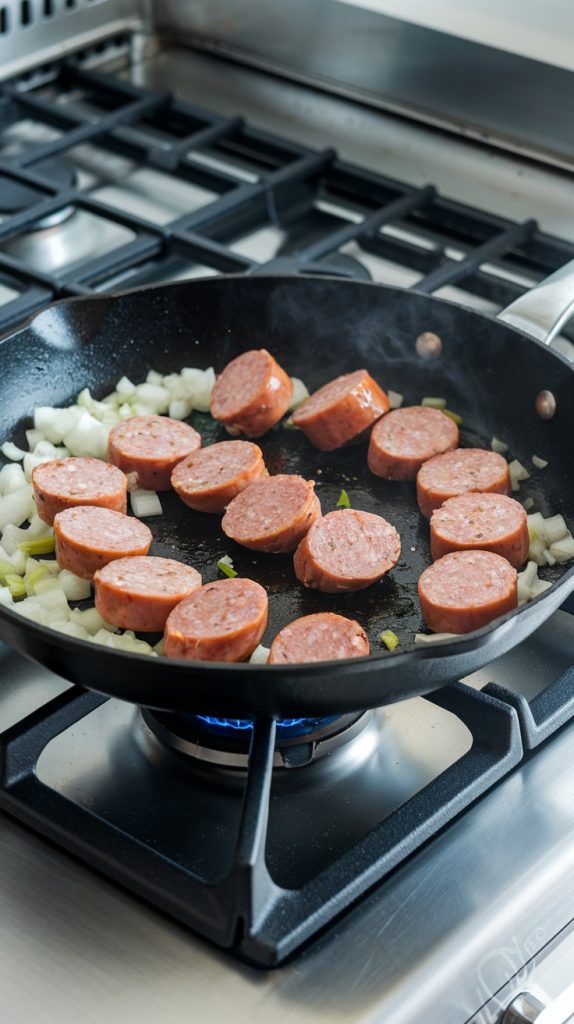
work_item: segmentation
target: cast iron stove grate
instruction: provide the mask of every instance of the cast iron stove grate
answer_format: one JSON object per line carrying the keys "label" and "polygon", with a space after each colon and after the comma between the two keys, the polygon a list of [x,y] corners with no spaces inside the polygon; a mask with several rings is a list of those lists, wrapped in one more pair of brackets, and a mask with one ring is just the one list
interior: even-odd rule
{"label": "cast iron stove grate", "polygon": [[506,704],[458,683],[426,698],[417,698],[435,760],[445,717],[455,724],[457,753],[450,753],[433,778],[417,772],[417,757],[401,764],[401,745],[411,726],[383,727],[375,739],[368,726],[345,746],[312,764],[273,770],[277,723],[257,720],[252,731],[248,772],[219,772],[173,753],[145,729],[137,709],[73,687],[1,734],[0,806],[121,884],[209,939],[258,966],[275,966],[331,921],[521,761],[522,747],[516,712]]}
{"label": "cast iron stove grate", "polygon": [[[101,73],[63,63],[52,83],[27,91],[16,83],[0,85],[0,195],[7,197],[0,230],[0,328],[7,329],[55,299],[138,286],[155,281],[173,265],[201,273],[283,271],[369,277],[369,258],[407,268],[413,288],[430,293],[453,284],[501,309],[535,283],[574,257],[574,245],[539,231],[534,220],[516,223],[441,197],[432,185],[418,189],[341,161],[333,150],[314,151],[253,127],[238,117],[220,118],[168,94],[149,92]],[[188,183],[208,197],[197,207],[160,223],[101,198],[72,171],[76,152],[86,146],[96,147],[104,159],[122,158],[166,177],[167,183]],[[39,232],[38,245],[47,244],[40,232],[57,231],[57,221],[79,215],[112,228],[119,234],[116,246],[47,271],[41,259],[35,264],[21,248],[22,237]],[[253,258],[244,238],[273,229],[283,240],[271,247],[270,259]],[[24,121],[32,124],[38,141],[20,151],[3,144],[3,137]]]}

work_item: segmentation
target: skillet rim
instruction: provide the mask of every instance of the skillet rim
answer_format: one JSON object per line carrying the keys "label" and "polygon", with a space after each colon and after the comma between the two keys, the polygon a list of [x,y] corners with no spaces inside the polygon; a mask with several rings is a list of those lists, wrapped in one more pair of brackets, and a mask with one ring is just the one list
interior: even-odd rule
{"label": "skillet rim", "polygon": [[[515,619],[552,597],[555,605],[557,595],[564,591],[564,600],[574,588],[574,563],[557,582],[533,600],[475,631],[401,651],[380,651],[358,658],[276,665],[250,663],[214,662],[168,659],[170,670],[182,674],[231,672],[239,677],[246,672],[258,676],[262,673],[285,676],[296,673],[298,677],[314,677],[323,673],[352,666],[358,672],[361,666],[372,666],[383,671],[390,658],[398,669],[403,662],[453,657],[494,645],[502,632],[506,633]],[[97,295],[75,296],[58,300],[32,314],[15,329],[0,336],[0,347],[17,339],[43,317],[62,306],[112,303],[125,297],[150,292],[164,292],[192,287],[195,283],[221,285],[222,281],[262,281],[292,283],[298,280],[373,288],[396,295],[408,296],[410,290],[373,281],[346,279],[333,275],[291,274],[235,273],[196,278],[159,285],[149,285]],[[31,633],[70,652],[119,656],[125,663],[150,664],[150,655],[134,653],[101,646],[87,640],[69,637],[47,626],[43,626],[23,617],[8,607],[0,604],[0,618],[21,629],[25,620]],[[516,327],[471,307],[431,294],[419,292],[414,287],[413,292],[431,303],[464,311],[492,326],[492,322],[550,354],[574,374],[574,364],[559,351]]]}

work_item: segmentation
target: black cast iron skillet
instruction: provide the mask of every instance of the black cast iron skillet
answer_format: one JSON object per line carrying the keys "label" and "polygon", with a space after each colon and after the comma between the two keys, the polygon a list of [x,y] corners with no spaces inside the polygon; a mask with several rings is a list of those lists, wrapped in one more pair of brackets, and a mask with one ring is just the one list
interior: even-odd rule
{"label": "black cast iron skillet", "polygon": [[[549,463],[523,486],[521,496],[532,495],[544,515],[560,512],[574,526],[574,369],[563,357],[508,325],[438,299],[381,286],[336,279],[240,276],[211,279],[137,291],[116,296],[65,301],[48,308],[0,345],[1,414],[0,439],[21,439],[36,404],[69,404],[85,385],[102,398],[123,373],[140,382],[151,366],[165,373],[190,366],[221,368],[242,350],[267,346],[290,373],[303,378],[311,391],[341,373],[365,366],[383,386],[403,393],[409,405],[428,395],[442,396],[463,419],[463,444],[487,446],[493,434],[505,441],[526,466],[534,453]],[[274,715],[325,715],[385,704],[429,691],[472,672],[520,642],[556,610],[574,586],[574,567],[558,566],[541,574],[555,585],[535,601],[470,635],[426,648],[413,647],[414,633],[424,628],[416,595],[417,578],[430,561],[427,524],[418,513],[414,483],[388,483],[372,476],[367,469],[365,443],[325,455],[312,448],[301,433],[278,427],[260,441],[270,472],[296,472],[316,481],[324,512],[332,510],[344,486],[354,507],[384,514],[399,530],[403,548],[400,563],[386,579],[359,593],[335,596],[303,589],[294,578],[291,556],[259,555],[236,546],[221,533],[218,517],[191,512],[173,493],[162,495],[165,515],[148,520],[154,534],[153,553],[173,556],[196,565],[206,582],[217,577],[216,561],[228,552],[240,574],[259,580],[269,592],[270,611],[267,644],[281,627],[298,616],[327,608],[358,619],[368,632],[373,653],[369,658],[292,667],[179,662],[111,651],[35,625],[5,608],[0,608],[0,636],[16,649],[70,680],[109,695],[157,708],[235,716]],[[414,340],[429,330],[442,339],[442,354],[433,360],[418,354]],[[226,436],[209,416],[195,413],[191,421],[209,443]],[[543,388],[554,394],[556,415],[546,422],[535,412],[536,397]],[[398,652],[389,654],[377,638],[383,628],[393,628],[402,640]]]}

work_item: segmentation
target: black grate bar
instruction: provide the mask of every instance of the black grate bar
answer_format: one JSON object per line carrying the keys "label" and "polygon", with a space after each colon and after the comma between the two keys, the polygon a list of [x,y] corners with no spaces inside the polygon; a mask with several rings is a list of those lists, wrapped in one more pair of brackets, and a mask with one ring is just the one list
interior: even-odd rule
{"label": "black grate bar", "polygon": [[250,270],[258,265],[256,261],[237,253],[231,251],[226,245],[206,236],[196,234],[189,232],[180,231],[174,237],[178,242],[182,242],[189,250],[194,259],[228,272],[240,272]]}
{"label": "black grate bar", "polygon": [[446,285],[453,284],[464,279],[479,269],[482,263],[498,258],[510,249],[527,241],[536,229],[536,221],[530,220],[518,224],[495,236],[476,248],[463,259],[459,261],[449,260],[416,283],[413,288],[420,292],[431,293]]}
{"label": "black grate bar", "polygon": [[[96,122],[91,121],[86,124],[81,124],[65,133],[59,138],[27,152],[17,159],[20,166],[32,165],[87,141],[94,141],[109,133],[119,125],[132,123],[149,114],[167,108],[170,98],[168,94],[159,94],[155,96],[147,96],[142,99],[109,114]],[[58,115],[51,113],[58,108],[47,107],[42,113],[43,120],[49,121]],[[46,105],[40,102],[41,108]]]}
{"label": "black grate bar", "polygon": [[426,205],[434,199],[436,191],[431,185],[402,197],[390,203],[381,209],[367,216],[360,222],[348,223],[303,249],[298,253],[298,261],[303,262],[316,260],[350,242],[376,233],[384,224],[400,219],[416,208]]}

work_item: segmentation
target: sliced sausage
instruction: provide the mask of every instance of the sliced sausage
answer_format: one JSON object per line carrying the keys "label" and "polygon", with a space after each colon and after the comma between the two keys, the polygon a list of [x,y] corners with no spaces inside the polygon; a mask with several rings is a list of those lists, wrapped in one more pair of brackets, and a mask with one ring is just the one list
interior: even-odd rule
{"label": "sliced sausage", "polygon": [[505,558],[517,569],[527,558],[529,547],[529,538],[526,512],[520,503],[511,497],[496,493],[469,493],[449,499],[438,509],[433,511],[430,522],[431,554],[434,561],[451,552],[459,550],[480,549],[494,552]]}
{"label": "sliced sausage", "polygon": [[197,431],[186,423],[165,416],[148,415],[132,417],[114,426],[110,432],[108,443],[109,461],[126,473],[137,473],[138,487],[157,491],[170,489],[170,477],[177,463],[201,446],[201,437]]}
{"label": "sliced sausage", "polygon": [[102,507],[125,513],[127,506],[127,482],[125,474],[119,469],[95,458],[70,457],[65,459],[49,461],[35,467],[32,474],[32,482],[35,501],[39,517],[45,522],[52,525],[55,516],[65,509],[82,505],[90,505]]}
{"label": "sliced sausage", "polygon": [[368,454],[368,468],[376,475],[389,480],[404,480],[415,479],[418,470],[423,463],[434,455],[456,449],[459,443],[459,429],[452,419],[437,409],[420,406],[413,406],[393,410],[376,423],[371,433]]}
{"label": "sliced sausage", "polygon": [[369,642],[365,632],[358,622],[332,612],[322,612],[301,617],[284,627],[277,635],[272,643],[268,660],[268,664],[300,663],[335,660],[366,656],[370,653]]}
{"label": "sliced sausage", "polygon": [[96,571],[114,559],[131,556],[147,554],[153,538],[150,530],[143,522],[122,513],[95,506],[81,506],[64,510],[57,514],[54,520],[55,554],[59,565],[84,579],[91,579]]}
{"label": "sliced sausage", "polygon": [[171,613],[166,623],[164,653],[168,657],[204,661],[240,662],[247,659],[261,640],[267,623],[268,611],[267,593],[258,583],[246,578],[232,578],[206,584],[177,606]]}
{"label": "sliced sausage", "polygon": [[336,449],[352,441],[364,432],[389,409],[390,405],[387,395],[364,368],[339,377],[321,388],[298,406],[293,414],[293,423],[302,430],[310,442],[321,450],[328,451]]}
{"label": "sliced sausage", "polygon": [[453,552],[437,560],[422,573],[418,585],[419,600],[426,624],[433,632],[462,634],[480,628],[517,607],[517,571],[503,556],[488,551],[474,550]]}
{"label": "sliced sausage", "polygon": [[377,581],[396,564],[400,555],[400,537],[395,528],[383,518],[374,514],[352,509],[332,511],[315,522],[295,552],[294,561],[295,573],[304,586],[327,592],[353,591],[362,589]]}
{"label": "sliced sausage", "polygon": [[268,351],[262,349],[247,351],[230,362],[218,377],[212,392],[210,406],[211,415],[226,426],[232,432],[255,438],[261,436],[277,423],[289,408],[293,389],[292,380]]}
{"label": "sliced sausage", "polygon": [[243,546],[254,550],[275,553],[284,553],[293,551],[321,513],[320,503],[314,491],[314,481],[308,481],[299,476],[278,474],[256,480],[231,501],[222,520],[222,529],[226,535]]}
{"label": "sliced sausage", "polygon": [[152,556],[137,556],[114,560],[95,573],[94,579],[96,608],[105,621],[120,628],[143,632],[154,632],[163,630],[167,617],[176,605],[201,586],[201,576],[195,569],[176,560]]}
{"label": "sliced sausage", "polygon": [[416,477],[417,499],[421,511],[428,519],[435,508],[439,508],[447,499],[464,493],[475,492],[490,492],[509,494],[510,488],[510,480],[508,466],[503,456],[495,452],[478,449],[468,448],[437,455],[423,463]]}
{"label": "sliced sausage", "polygon": [[174,470],[171,477],[171,485],[185,503],[193,509],[204,512],[217,513],[223,512],[232,499],[255,480],[267,474],[262,452],[258,445],[250,442],[236,440],[217,443],[193,453],[179,463]]}

